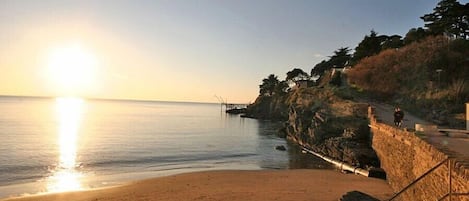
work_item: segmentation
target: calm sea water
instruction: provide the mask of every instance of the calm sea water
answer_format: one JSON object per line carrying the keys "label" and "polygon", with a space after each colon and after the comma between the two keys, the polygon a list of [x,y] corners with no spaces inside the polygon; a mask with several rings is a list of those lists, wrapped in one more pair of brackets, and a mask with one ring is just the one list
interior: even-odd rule
{"label": "calm sea water", "polygon": [[[186,172],[221,169],[278,169],[301,168],[331,168],[329,165],[314,157],[300,153],[299,149],[276,136],[278,123],[241,118],[237,115],[226,115],[219,104],[131,101],[89,100],[65,98],[0,97],[0,198],[15,195],[56,192],[85,189],[119,184],[127,181]],[[278,145],[285,145],[289,150],[285,152],[275,150]]]}

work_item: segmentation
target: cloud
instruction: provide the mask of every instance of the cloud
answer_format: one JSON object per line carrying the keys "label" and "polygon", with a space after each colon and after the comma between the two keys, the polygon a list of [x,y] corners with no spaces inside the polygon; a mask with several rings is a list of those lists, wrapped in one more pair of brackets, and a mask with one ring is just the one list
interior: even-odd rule
{"label": "cloud", "polygon": [[313,55],[315,58],[321,58],[326,57],[324,55],[317,53]]}

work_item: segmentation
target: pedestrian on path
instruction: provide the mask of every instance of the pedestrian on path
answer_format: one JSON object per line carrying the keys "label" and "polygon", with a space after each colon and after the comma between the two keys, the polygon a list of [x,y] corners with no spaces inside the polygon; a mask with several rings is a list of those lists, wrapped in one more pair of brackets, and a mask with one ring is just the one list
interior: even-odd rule
{"label": "pedestrian on path", "polygon": [[404,113],[398,106],[395,108],[394,115],[394,122],[397,127],[401,127],[402,125],[402,121],[404,117]]}

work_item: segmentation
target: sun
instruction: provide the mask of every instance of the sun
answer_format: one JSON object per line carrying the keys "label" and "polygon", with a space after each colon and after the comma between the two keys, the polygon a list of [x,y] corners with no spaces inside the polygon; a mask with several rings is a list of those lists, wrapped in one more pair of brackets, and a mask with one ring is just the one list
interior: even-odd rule
{"label": "sun", "polygon": [[51,84],[53,89],[59,96],[72,95],[82,95],[96,87],[96,78],[97,58],[87,49],[79,44],[70,44],[52,48],[49,52],[47,62],[47,79]]}

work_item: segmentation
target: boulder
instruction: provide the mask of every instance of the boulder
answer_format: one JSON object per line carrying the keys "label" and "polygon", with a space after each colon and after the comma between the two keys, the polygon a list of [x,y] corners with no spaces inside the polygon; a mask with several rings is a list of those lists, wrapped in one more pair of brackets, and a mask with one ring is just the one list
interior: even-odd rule
{"label": "boulder", "polygon": [[277,150],[282,151],[286,151],[286,147],[282,145],[279,145],[274,148]]}

